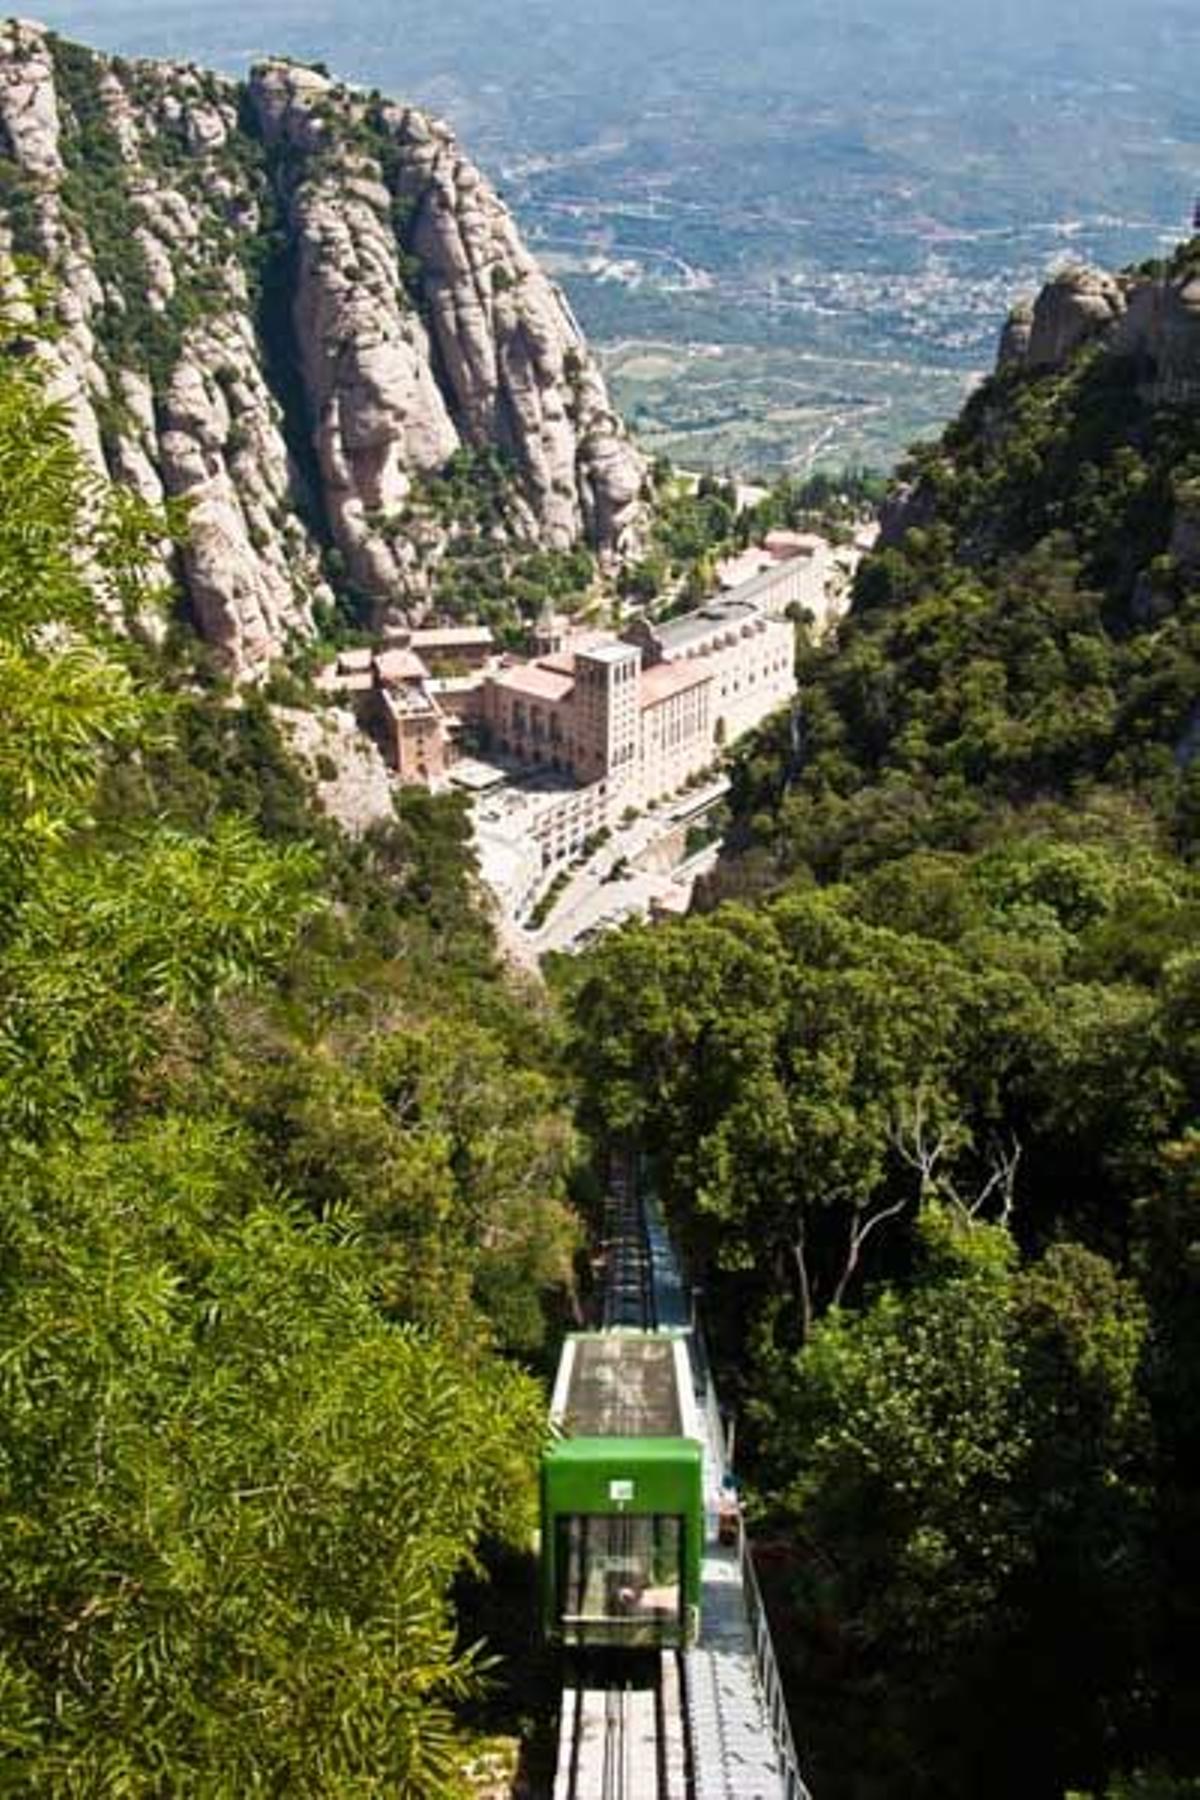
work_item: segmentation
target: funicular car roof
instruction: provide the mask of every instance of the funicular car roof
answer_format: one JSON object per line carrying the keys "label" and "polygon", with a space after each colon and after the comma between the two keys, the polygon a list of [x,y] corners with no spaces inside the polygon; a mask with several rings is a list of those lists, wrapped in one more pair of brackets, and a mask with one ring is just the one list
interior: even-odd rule
{"label": "funicular car roof", "polygon": [[644,1336],[616,1333],[577,1338],[567,1397],[565,1422],[571,1434],[588,1437],[671,1438],[680,1436],[683,1428],[674,1339],[668,1336]]}

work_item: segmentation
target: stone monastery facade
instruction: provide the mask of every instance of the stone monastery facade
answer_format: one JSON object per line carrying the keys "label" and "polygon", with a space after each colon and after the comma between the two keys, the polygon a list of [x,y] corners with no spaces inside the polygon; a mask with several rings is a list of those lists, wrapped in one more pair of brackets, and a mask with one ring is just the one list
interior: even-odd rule
{"label": "stone monastery facade", "polygon": [[604,782],[610,802],[641,807],[678,790],[714,761],[722,748],[788,701],[794,692],[794,632],[790,623],[771,618],[752,604],[732,597],[719,599],[677,619],[659,623],[638,620],[620,637],[553,641],[532,661],[485,674],[473,710],[489,747],[515,762],[558,772],[585,786]]}
{"label": "stone monastery facade", "polygon": [[406,632],[383,649],[346,650],[318,680],[333,691],[356,693],[359,714],[374,730],[400,780],[438,786],[452,776],[462,736],[517,767],[545,772],[561,791],[542,822],[553,849],[561,826],[572,842],[632,807],[640,808],[676,792],[714,763],[723,748],[789,700],[795,691],[793,627],[752,600],[731,593],[670,621],[636,620],[622,635],[570,628],[563,620],[543,619],[535,639],[535,655],[521,662],[497,652],[485,627]]}

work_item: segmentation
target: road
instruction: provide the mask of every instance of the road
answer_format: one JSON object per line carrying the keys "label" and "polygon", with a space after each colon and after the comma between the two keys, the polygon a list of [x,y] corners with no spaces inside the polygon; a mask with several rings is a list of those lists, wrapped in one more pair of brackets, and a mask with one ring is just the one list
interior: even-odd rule
{"label": "road", "polygon": [[[723,777],[699,792],[652,808],[627,825],[615,828],[611,838],[587,863],[572,872],[570,880],[544,927],[534,932],[519,930],[517,934],[538,958],[550,952],[571,950],[601,931],[633,915],[648,916],[655,901],[665,900],[680,911],[687,905],[696,876],[712,866],[719,852],[719,844],[712,844],[669,873],[652,872],[632,867],[657,841],[680,830],[685,823],[718,802],[728,789],[728,781]],[[621,875],[612,873],[620,865],[624,865]]]}

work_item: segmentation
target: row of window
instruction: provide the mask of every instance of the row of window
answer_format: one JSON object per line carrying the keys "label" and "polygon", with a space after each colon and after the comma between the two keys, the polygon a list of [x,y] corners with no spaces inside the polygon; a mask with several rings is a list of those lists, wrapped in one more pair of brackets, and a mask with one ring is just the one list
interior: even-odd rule
{"label": "row of window", "polygon": [[[773,675],[783,673],[788,667],[788,657],[782,653],[774,659],[763,663],[760,669],[752,666],[744,672],[745,679],[744,684],[748,689],[756,684],[759,678],[766,680]],[[721,697],[727,697],[731,692],[735,694],[741,692],[742,682],[736,679],[731,684],[728,680],[722,682],[720,689]]]}

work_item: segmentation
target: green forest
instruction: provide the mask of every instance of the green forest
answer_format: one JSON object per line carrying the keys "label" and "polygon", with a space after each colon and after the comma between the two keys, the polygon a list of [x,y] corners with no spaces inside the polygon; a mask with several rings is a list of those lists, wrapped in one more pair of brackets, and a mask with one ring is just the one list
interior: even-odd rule
{"label": "green forest", "polygon": [[469,1713],[491,1675],[454,1592],[530,1540],[544,1392],[531,1373],[570,1273],[579,1229],[567,1200],[578,1148],[537,1006],[502,983],[471,890],[462,810],[406,795],[394,826],[355,846],[314,816],[261,700],[200,679],[182,649],[152,650],[136,624],[155,603],[145,573],[163,522],[88,477],[47,388],[26,321],[0,323],[0,1128],[0,1791],[25,1795],[460,1795],[472,1746]]}
{"label": "green forest", "polygon": [[1172,1796],[1200,1791],[1200,1552],[1200,872],[1200,539],[1192,536],[1200,446],[1195,409],[1154,409],[1133,366],[1093,345],[1056,372],[1006,371],[984,384],[942,439],[901,470],[903,509],[859,574],[851,613],[832,641],[800,644],[798,703],[736,758],[728,851],[691,919],[624,932],[563,973],[585,1115],[592,1130],[636,1132],[654,1159],[670,1213],[704,1285],[709,1326],[739,1406],[741,1456],[813,1792],[832,1800],[1003,1795]]}
{"label": "green forest", "polygon": [[[735,757],[729,845],[690,918],[618,931],[535,987],[502,971],[476,889],[465,806],[408,790],[391,825],[352,842],[315,812],[261,693],[233,690],[178,625],[160,639],[151,571],[163,532],[187,530],[90,478],[49,389],[35,326],[8,308],[0,322],[0,1792],[53,1796],[467,1795],[493,1695],[533,1709],[514,1664],[496,1664],[481,1622],[534,1605],[530,1550],[548,1371],[581,1271],[591,1165],[614,1134],[641,1144],[698,1282],[725,1394],[735,1405],[746,1498],[807,1776],[819,1800],[1181,1799],[1200,1783],[1200,583],[1200,426],[1193,411],[1152,408],[1131,369],[1094,346],[1057,372],[999,374],[904,472],[906,522],[860,570],[852,611],[832,641],[798,636],[799,701]],[[652,553],[680,572],[747,527],[717,483],[666,514]],[[784,493],[759,523],[792,516]]]}

